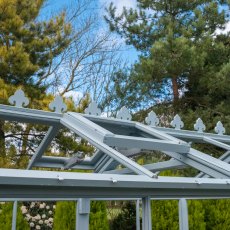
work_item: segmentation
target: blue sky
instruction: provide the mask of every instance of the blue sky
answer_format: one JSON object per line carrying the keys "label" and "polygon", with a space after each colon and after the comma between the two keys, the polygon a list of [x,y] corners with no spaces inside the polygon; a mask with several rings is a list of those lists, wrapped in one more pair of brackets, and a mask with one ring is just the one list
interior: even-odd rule
{"label": "blue sky", "polygon": [[[122,12],[123,7],[130,8],[136,8],[136,0],[93,0],[95,3],[95,10],[98,11],[98,14],[101,19],[101,25],[103,29],[108,30],[109,30],[108,26],[105,22],[103,17],[105,13],[105,7],[109,5],[111,1],[112,2],[113,2],[117,9],[118,14]],[[58,12],[58,10],[74,2],[77,2],[77,0],[48,0],[45,7],[42,12],[42,16],[44,16],[49,15],[53,13]],[[136,61],[138,60],[138,53],[134,48],[134,47],[126,45],[119,35],[114,34],[114,38],[118,40],[122,43],[122,47],[121,54],[123,58],[128,62],[126,63],[132,64]],[[217,29],[216,33],[218,34],[223,33],[227,33],[230,29],[230,22],[226,25],[226,29],[222,31]]]}
{"label": "blue sky", "polygon": [[[44,8],[41,12],[41,18],[45,17],[45,18],[49,15],[54,14],[64,7],[69,5],[73,3],[74,2],[78,2],[75,0],[48,0],[45,7]],[[129,46],[125,44],[125,43],[121,38],[120,36],[114,33],[114,39],[120,40],[118,41],[122,44],[122,48],[120,52],[122,56],[122,57],[127,63],[132,64],[138,59],[138,53],[134,48],[133,46]],[[98,11],[98,15],[101,19],[101,25],[103,29],[108,30],[109,30],[108,26],[105,22],[103,17],[105,13],[105,7],[110,4],[111,1],[112,3],[112,0],[94,0],[95,2],[95,10]],[[136,0],[113,0],[114,5],[117,7],[117,12],[121,14],[123,7],[131,8],[129,7],[135,8],[136,6]]]}

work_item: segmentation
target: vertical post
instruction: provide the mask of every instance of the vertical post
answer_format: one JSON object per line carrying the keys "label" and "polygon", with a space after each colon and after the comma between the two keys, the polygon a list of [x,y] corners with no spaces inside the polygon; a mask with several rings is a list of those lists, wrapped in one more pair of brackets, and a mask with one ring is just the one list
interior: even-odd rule
{"label": "vertical post", "polygon": [[142,200],[142,229],[145,230],[152,230],[151,212],[151,201],[150,197],[143,197]]}
{"label": "vertical post", "polygon": [[12,222],[12,230],[16,230],[16,226],[17,216],[17,201],[14,201],[13,206]]}
{"label": "vertical post", "polygon": [[188,219],[188,215],[187,202],[185,198],[181,198],[179,201],[179,222],[180,230],[189,230]]}
{"label": "vertical post", "polygon": [[140,202],[138,198],[136,201],[136,230],[140,230],[140,208],[139,210],[140,206]]}
{"label": "vertical post", "polygon": [[76,226],[76,230],[89,230],[89,222],[90,204],[90,199],[84,198],[82,198],[77,201],[77,207]]}

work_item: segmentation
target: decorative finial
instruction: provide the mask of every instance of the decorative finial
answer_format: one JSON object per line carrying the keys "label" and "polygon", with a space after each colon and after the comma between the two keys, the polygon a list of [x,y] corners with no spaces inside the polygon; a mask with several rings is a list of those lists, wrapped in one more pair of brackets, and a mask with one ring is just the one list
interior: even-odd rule
{"label": "decorative finial", "polygon": [[206,127],[201,119],[202,118],[198,118],[196,121],[196,123],[194,125],[194,129],[201,133],[204,131],[205,131]]}
{"label": "decorative finial", "polygon": [[54,101],[49,104],[49,108],[53,111],[57,113],[62,113],[66,111],[67,110],[67,106],[66,105],[63,101],[63,98],[59,95],[55,97]]}
{"label": "decorative finial", "polygon": [[116,116],[117,119],[130,120],[132,119],[132,117],[128,109],[124,106],[120,109],[120,112],[119,110]]}
{"label": "decorative finial", "polygon": [[159,122],[159,120],[155,113],[156,112],[151,111],[150,113],[149,111],[147,118],[146,116],[145,120],[147,124],[156,127],[154,126],[158,126]]}
{"label": "decorative finial", "polygon": [[25,96],[24,91],[20,89],[16,91],[14,95],[10,96],[9,99],[10,104],[15,105],[17,107],[24,107],[28,105],[29,103],[29,99],[26,97]]}
{"label": "decorative finial", "polygon": [[215,132],[219,135],[223,135],[225,133],[225,129],[221,121],[218,121],[215,128],[214,127]]}
{"label": "decorative finial", "polygon": [[184,122],[183,122],[178,114],[177,114],[173,117],[175,118],[171,121],[170,125],[171,123],[171,126],[178,130],[179,130],[184,127]]}
{"label": "decorative finial", "polygon": [[95,101],[92,101],[89,105],[85,110],[85,112],[86,114],[100,116],[101,115],[101,111],[98,107]]}

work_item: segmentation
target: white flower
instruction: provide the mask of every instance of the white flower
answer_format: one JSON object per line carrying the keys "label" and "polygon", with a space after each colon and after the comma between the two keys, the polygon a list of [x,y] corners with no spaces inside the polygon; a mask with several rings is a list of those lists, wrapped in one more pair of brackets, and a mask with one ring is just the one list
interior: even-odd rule
{"label": "white flower", "polygon": [[49,222],[53,222],[53,218],[49,218],[48,220]]}
{"label": "white flower", "polygon": [[22,211],[22,215],[23,214],[27,213],[27,209],[20,210]]}
{"label": "white flower", "polygon": [[50,206],[46,206],[46,209],[50,209]]}
{"label": "white flower", "polygon": [[52,228],[52,223],[48,223],[47,225]]}
{"label": "white flower", "polygon": [[56,205],[53,205],[53,209],[56,209]]}
{"label": "white flower", "polygon": [[39,207],[41,209],[45,208],[45,205],[44,204],[40,204]]}
{"label": "white flower", "polygon": [[53,212],[51,210],[47,213],[52,214]]}
{"label": "white flower", "polygon": [[34,217],[32,217],[32,221],[36,221],[36,218]]}
{"label": "white flower", "polygon": [[49,224],[49,221],[47,220],[44,221],[45,224]]}
{"label": "white flower", "polygon": [[30,207],[31,208],[33,208],[35,206],[35,202],[31,202]]}
{"label": "white flower", "polygon": [[42,228],[38,225],[36,225],[36,229],[38,229],[38,230]]}
{"label": "white flower", "polygon": [[41,218],[41,216],[39,214],[34,217],[36,220],[40,220]]}
{"label": "white flower", "polygon": [[39,223],[41,226],[43,224],[43,220],[39,220],[38,224]]}
{"label": "white flower", "polygon": [[43,219],[47,217],[46,216],[44,213],[42,216]]}
{"label": "white flower", "polygon": [[35,224],[32,222],[30,223],[30,227],[34,227]]}
{"label": "white flower", "polygon": [[22,206],[20,207],[21,211],[27,208],[25,207],[27,206]]}

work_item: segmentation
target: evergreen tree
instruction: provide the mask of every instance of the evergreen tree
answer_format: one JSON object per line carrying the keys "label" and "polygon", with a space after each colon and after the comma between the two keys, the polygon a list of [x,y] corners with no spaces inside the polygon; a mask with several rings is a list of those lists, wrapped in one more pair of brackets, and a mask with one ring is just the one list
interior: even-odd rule
{"label": "evergreen tree", "polygon": [[[119,97],[134,106],[140,106],[140,100],[145,101],[145,105],[154,104],[156,98],[161,100],[165,98],[177,102],[179,98],[181,90],[188,89],[195,81],[196,87],[198,82],[204,86],[199,79],[207,74],[207,69],[212,77],[211,70],[211,65],[208,61],[210,58],[210,50],[218,50],[224,43],[214,38],[215,30],[223,27],[228,18],[228,8],[227,1],[216,1],[212,0],[202,1],[160,1],[138,0],[137,10],[124,8],[121,15],[117,15],[115,8],[112,3],[107,10],[108,12],[106,19],[109,24],[112,31],[115,31],[125,38],[127,43],[132,45],[141,52],[139,60],[130,70],[118,72],[114,77],[114,81],[116,93],[115,98]],[[219,68],[213,69],[215,73],[219,72],[222,64],[228,62],[227,55],[215,65]],[[214,60],[216,55],[211,55]],[[165,94],[169,93],[168,98]]]}
{"label": "evergreen tree", "polygon": [[37,18],[41,9],[45,2],[45,0],[28,1],[29,0],[0,0],[0,58],[1,59],[0,66],[0,77],[7,83],[19,85],[23,84],[32,85],[30,84],[44,85],[44,68],[48,67],[52,61],[54,57],[58,56],[68,45],[71,26],[66,22],[64,13],[51,19],[48,21],[38,21]]}

